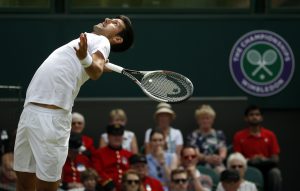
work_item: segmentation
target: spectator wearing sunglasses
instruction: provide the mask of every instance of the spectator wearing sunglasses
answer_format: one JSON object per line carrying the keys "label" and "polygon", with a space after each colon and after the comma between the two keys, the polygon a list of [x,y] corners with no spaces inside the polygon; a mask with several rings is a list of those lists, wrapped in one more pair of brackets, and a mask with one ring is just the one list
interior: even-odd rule
{"label": "spectator wearing sunglasses", "polygon": [[212,190],[213,183],[211,177],[201,174],[199,170],[197,169],[197,165],[199,161],[199,156],[200,154],[198,150],[194,146],[190,145],[186,145],[182,148],[181,153],[180,161],[181,163],[181,167],[187,170],[191,178],[189,181],[189,191],[203,191],[201,190],[207,191]]}
{"label": "spectator wearing sunglasses", "polygon": [[83,151],[79,153],[85,155],[91,159],[92,154],[96,151],[96,150],[94,146],[94,139],[88,136],[84,133],[85,125],[85,120],[84,116],[80,113],[77,112],[73,112],[72,115],[72,125],[71,132],[74,133],[78,133],[82,134],[82,148],[80,149]]}
{"label": "spectator wearing sunglasses", "polygon": [[188,191],[189,182],[188,184],[189,177],[189,174],[187,170],[182,168],[178,168],[171,171],[171,175],[170,191]]}
{"label": "spectator wearing sunglasses", "polygon": [[[242,190],[251,191],[257,191],[256,185],[253,183],[244,179],[244,176],[247,169],[247,161],[243,155],[239,153],[235,152],[237,153],[233,153],[228,157],[227,164],[227,169],[234,170],[238,171],[238,172],[240,176],[240,183],[238,189],[239,190],[244,191]],[[217,189],[217,191],[224,191],[223,185],[219,183]]]}
{"label": "spectator wearing sunglasses", "polygon": [[144,187],[146,191],[163,191],[163,187],[160,181],[159,180],[149,176],[148,173],[148,169],[147,160],[145,156],[140,154],[133,154],[129,159],[130,167],[138,172],[141,179]]}
{"label": "spectator wearing sunglasses", "polygon": [[138,172],[132,169],[130,169],[125,173],[123,174],[122,181],[121,191],[144,191],[144,190],[141,179]]}

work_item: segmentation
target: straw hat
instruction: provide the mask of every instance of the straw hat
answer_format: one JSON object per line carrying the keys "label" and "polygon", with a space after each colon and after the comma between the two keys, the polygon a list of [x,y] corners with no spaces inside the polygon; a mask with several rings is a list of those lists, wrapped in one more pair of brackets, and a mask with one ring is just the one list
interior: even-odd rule
{"label": "straw hat", "polygon": [[174,111],[172,110],[172,106],[170,104],[166,103],[159,103],[156,108],[157,109],[154,114],[155,119],[156,118],[158,114],[165,113],[170,114],[172,117],[172,119],[175,119],[176,115]]}

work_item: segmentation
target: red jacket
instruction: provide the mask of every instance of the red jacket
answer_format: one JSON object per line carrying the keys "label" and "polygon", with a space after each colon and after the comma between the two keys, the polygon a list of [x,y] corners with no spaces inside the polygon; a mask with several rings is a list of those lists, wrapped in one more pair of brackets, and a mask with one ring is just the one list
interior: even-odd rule
{"label": "red jacket", "polygon": [[113,149],[108,146],[101,148],[96,151],[93,157],[93,164],[101,179],[100,184],[101,182],[101,185],[105,187],[105,186],[113,181],[115,187],[116,187],[117,191],[119,191],[121,186],[122,175],[129,169],[129,163],[128,159],[133,154],[129,151],[124,149],[117,150]]}

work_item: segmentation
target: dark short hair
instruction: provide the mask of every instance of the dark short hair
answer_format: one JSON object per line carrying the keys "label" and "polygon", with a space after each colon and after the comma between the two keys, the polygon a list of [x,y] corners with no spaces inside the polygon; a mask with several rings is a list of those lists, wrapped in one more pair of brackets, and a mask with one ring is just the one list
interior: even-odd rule
{"label": "dark short hair", "polygon": [[185,149],[189,149],[190,148],[196,151],[197,151],[197,148],[193,145],[189,144],[185,144],[182,148],[180,152],[180,155],[183,156],[183,153]]}
{"label": "dark short hair", "polygon": [[179,167],[180,168],[173,169],[171,172],[171,182],[173,179],[174,175],[178,174],[182,174],[183,173],[187,175],[188,178],[189,176],[188,171],[186,169]]}
{"label": "dark short hair", "polygon": [[240,181],[240,176],[238,171],[233,169],[227,169],[223,171],[220,176],[220,181],[223,182],[236,182]]}
{"label": "dark short hair", "polygon": [[256,105],[250,105],[245,109],[244,114],[244,116],[247,116],[251,111],[255,110],[259,110],[262,115],[262,111],[260,107]]}
{"label": "dark short hair", "polygon": [[129,162],[131,166],[132,165],[139,163],[143,163],[147,164],[147,160],[145,156],[141,154],[134,154],[129,158]]}
{"label": "dark short hair", "polygon": [[117,35],[121,36],[123,38],[123,42],[120,44],[115,44],[111,46],[111,51],[116,52],[122,52],[130,48],[132,45],[134,41],[134,34],[131,21],[127,16],[123,15],[120,15],[115,18],[121,19],[124,23],[125,25],[125,29],[118,33]]}

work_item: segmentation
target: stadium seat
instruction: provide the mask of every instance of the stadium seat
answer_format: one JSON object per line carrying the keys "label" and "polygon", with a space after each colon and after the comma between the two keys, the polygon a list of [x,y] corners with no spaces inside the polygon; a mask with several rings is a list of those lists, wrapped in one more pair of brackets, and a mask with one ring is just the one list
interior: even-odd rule
{"label": "stadium seat", "polygon": [[244,179],[252,182],[256,184],[257,188],[259,191],[263,191],[264,183],[263,175],[260,170],[254,167],[248,166],[247,170],[246,170]]}
{"label": "stadium seat", "polygon": [[219,182],[219,176],[213,169],[206,167],[202,165],[198,165],[197,167],[201,174],[203,174],[207,175],[211,177],[213,182],[213,190],[215,190]]}

